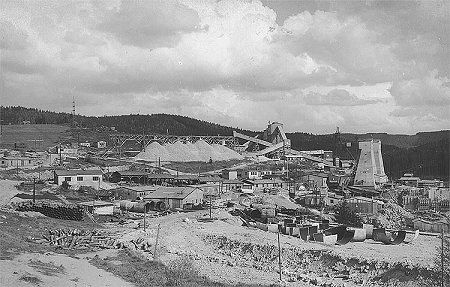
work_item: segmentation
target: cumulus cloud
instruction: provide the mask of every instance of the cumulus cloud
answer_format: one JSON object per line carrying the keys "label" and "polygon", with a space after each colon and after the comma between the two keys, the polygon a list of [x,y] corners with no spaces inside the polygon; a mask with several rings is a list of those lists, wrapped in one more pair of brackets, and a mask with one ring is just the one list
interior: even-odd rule
{"label": "cumulus cloud", "polygon": [[25,31],[17,27],[8,21],[0,21],[0,49],[11,50],[23,49],[26,45],[27,38],[28,36]]}
{"label": "cumulus cloud", "polygon": [[324,94],[314,93],[310,92],[304,96],[304,100],[307,104],[312,105],[317,105],[340,106],[356,106],[372,104],[377,103],[381,101],[380,99],[368,99],[358,98],[355,94],[350,94],[347,90],[341,89],[333,89],[325,95]]}
{"label": "cumulus cloud", "polygon": [[124,1],[120,3],[120,6],[115,9],[104,18],[102,22],[97,25],[98,29],[111,33],[119,39],[121,43],[149,48],[165,46],[171,46],[179,40],[183,33],[195,31],[198,27],[200,21],[197,12],[176,1],[171,0],[167,1]]}
{"label": "cumulus cloud", "polygon": [[420,78],[402,81],[395,81],[389,91],[396,101],[398,105],[403,106],[450,106],[450,79],[445,77],[438,77],[437,71],[433,71]]}
{"label": "cumulus cloud", "polygon": [[[168,112],[179,113],[240,127],[257,128],[268,120],[285,121],[299,130],[325,130],[330,125],[346,125],[355,129],[385,127],[387,131],[407,131],[430,126],[431,117],[414,118],[427,124],[407,124],[413,117],[412,108],[426,106],[427,114],[434,116],[434,126],[445,126],[447,116],[441,108],[449,104],[448,76],[448,34],[445,28],[450,18],[443,16],[439,5],[407,1],[388,1],[364,3],[352,1],[335,4],[322,1],[317,4],[312,3],[241,1],[212,1],[176,0],[170,1],[105,1],[28,2],[6,1],[2,4],[0,30],[2,104],[26,105],[69,111],[72,96],[79,98],[80,112],[96,114],[127,112]],[[376,94],[377,86],[392,82],[391,99],[382,102]],[[372,114],[381,115],[375,123]],[[361,87],[365,92],[354,92]]]}

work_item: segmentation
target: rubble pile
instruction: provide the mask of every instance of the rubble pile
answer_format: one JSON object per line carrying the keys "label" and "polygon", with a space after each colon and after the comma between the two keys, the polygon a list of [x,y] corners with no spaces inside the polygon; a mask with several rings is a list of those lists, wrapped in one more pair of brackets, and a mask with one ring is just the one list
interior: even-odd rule
{"label": "rubble pile", "polygon": [[80,221],[84,220],[83,219],[83,215],[84,211],[83,207],[73,204],[68,204],[62,203],[46,200],[37,202],[28,201],[20,202],[15,209],[18,211],[32,211],[39,212],[49,217],[60,219]]}
{"label": "rubble pile", "polygon": [[[406,264],[372,261],[362,258],[346,258],[338,255],[329,250],[314,250],[308,249],[304,250],[293,247],[291,248],[282,248],[281,256],[282,258],[282,274],[287,281],[294,282],[301,281],[318,286],[347,286],[346,283],[361,284],[366,284],[366,286],[395,286],[396,275],[401,274],[408,282],[434,271]],[[279,272],[278,261],[278,247],[275,245],[264,245],[230,239],[224,236],[208,235],[204,237],[205,242],[212,244],[219,253],[230,259],[211,258],[211,262],[219,261],[230,266],[238,266],[252,268],[267,272]],[[391,279],[387,274],[394,274]]]}
{"label": "rubble pile", "polygon": [[399,229],[404,228],[407,224],[413,217],[413,215],[400,206],[394,203],[386,203],[375,218],[375,225],[386,228]]}
{"label": "rubble pile", "polygon": [[59,248],[68,250],[99,249],[117,249],[128,248],[146,251],[149,252],[151,249],[151,244],[143,238],[134,238],[128,241],[126,241],[113,237],[105,231],[101,230],[59,229],[52,230],[48,230],[48,234],[42,235],[42,238],[27,238],[28,240],[36,243],[47,244]]}

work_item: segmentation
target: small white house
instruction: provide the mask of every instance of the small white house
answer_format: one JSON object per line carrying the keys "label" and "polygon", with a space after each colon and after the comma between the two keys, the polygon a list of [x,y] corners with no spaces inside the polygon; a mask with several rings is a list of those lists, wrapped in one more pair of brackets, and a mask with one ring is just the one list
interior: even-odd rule
{"label": "small white house", "polygon": [[89,142],[82,142],[78,144],[81,146],[84,147],[91,147],[91,143]]}
{"label": "small white house", "polygon": [[14,167],[15,168],[23,168],[35,166],[37,162],[36,158],[26,157],[1,157],[0,160],[0,166],[4,168]]}
{"label": "small white house", "polygon": [[106,141],[98,141],[97,144],[97,148],[102,149],[102,148],[106,148],[107,146],[107,145]]}
{"label": "small white house", "polygon": [[103,181],[102,176],[103,174],[101,170],[55,170],[54,175],[54,180],[55,184],[60,185],[65,181],[71,186],[87,186],[92,187],[95,189],[99,189]]}
{"label": "small white house", "polygon": [[81,205],[90,213],[96,214],[99,215],[113,215],[114,208],[114,204],[110,202],[100,201],[99,201],[93,200],[95,201],[82,202],[78,204]]}
{"label": "small white house", "polygon": [[198,205],[202,203],[204,194],[202,190],[198,188],[194,187],[160,187],[155,191],[149,194],[144,197],[144,201],[152,201],[156,202],[161,201],[165,202],[169,207],[170,209],[177,208],[186,208],[187,205]]}

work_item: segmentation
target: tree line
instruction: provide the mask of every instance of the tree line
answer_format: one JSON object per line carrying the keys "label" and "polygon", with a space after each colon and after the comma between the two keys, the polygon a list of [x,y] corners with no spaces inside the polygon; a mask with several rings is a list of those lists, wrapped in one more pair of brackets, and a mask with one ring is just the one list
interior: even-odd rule
{"label": "tree line", "polygon": [[[320,149],[334,151],[337,156],[342,159],[353,159],[357,160],[359,155],[358,138],[370,136],[382,139],[382,150],[386,174],[391,178],[399,178],[405,173],[412,173],[419,177],[426,178],[438,177],[447,180],[449,179],[449,146],[450,131],[443,131],[420,133],[411,136],[405,135],[373,134],[342,134],[338,138],[336,134],[317,135],[309,133],[288,133],[287,136],[291,141],[292,148],[298,150],[315,150]],[[24,121],[28,121],[32,124],[47,124],[70,125],[74,121],[78,127],[96,130],[114,127],[117,132],[130,133],[150,133],[180,135],[232,135],[233,129],[253,137],[257,132],[230,127],[178,115],[160,114],[142,115],[136,114],[116,116],[104,116],[98,117],[77,115],[73,116],[68,113],[60,113],[16,106],[4,107],[0,106],[0,118],[3,124],[20,124]]]}

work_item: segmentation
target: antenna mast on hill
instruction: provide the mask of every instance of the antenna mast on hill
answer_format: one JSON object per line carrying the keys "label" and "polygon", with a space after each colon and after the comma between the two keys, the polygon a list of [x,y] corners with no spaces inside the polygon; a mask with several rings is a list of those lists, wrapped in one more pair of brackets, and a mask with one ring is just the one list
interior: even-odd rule
{"label": "antenna mast on hill", "polygon": [[73,95],[72,108],[72,128],[75,128],[75,117],[76,109],[74,96]]}

